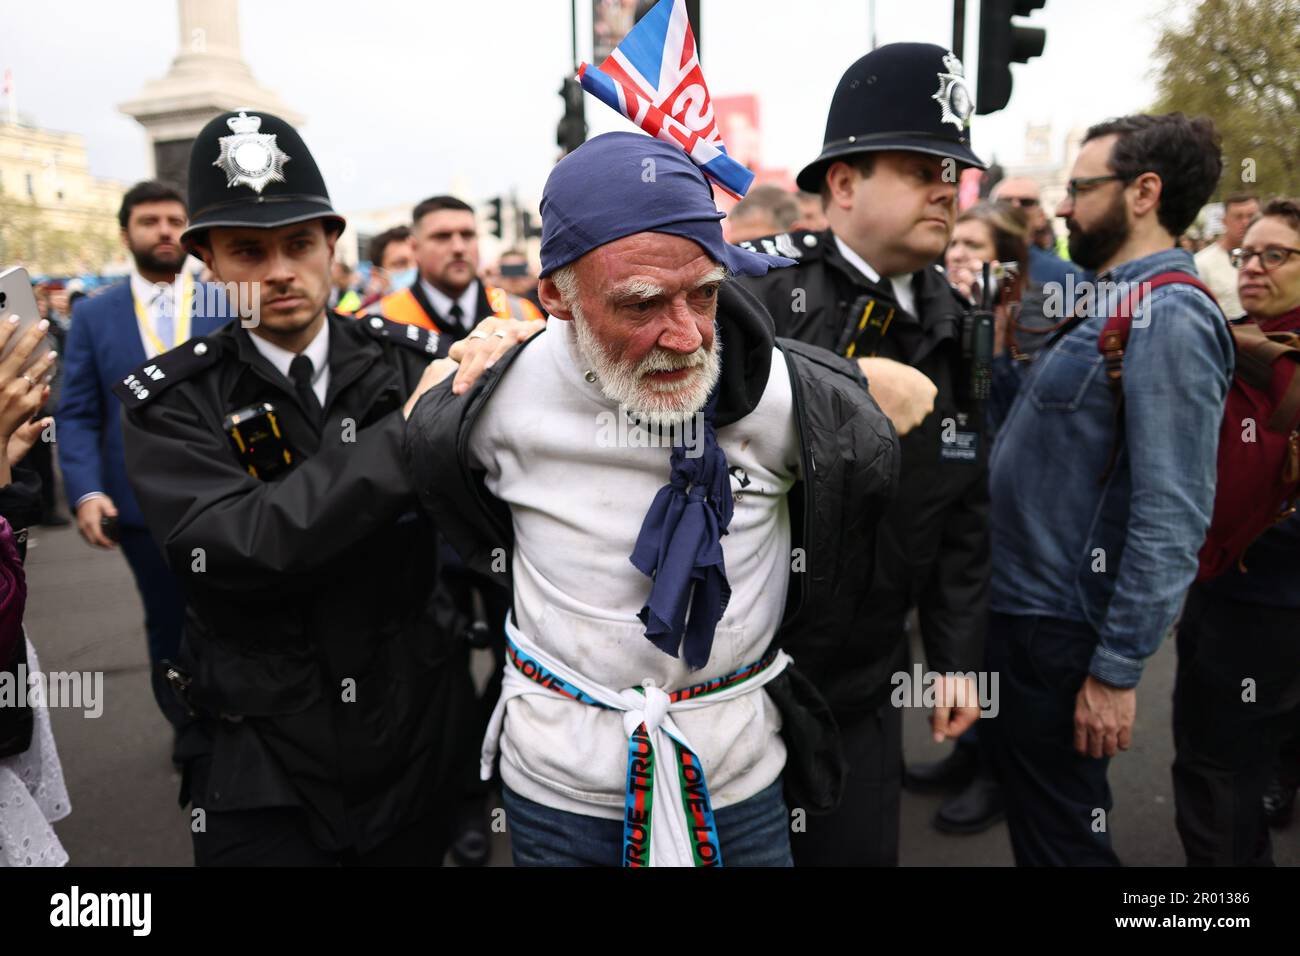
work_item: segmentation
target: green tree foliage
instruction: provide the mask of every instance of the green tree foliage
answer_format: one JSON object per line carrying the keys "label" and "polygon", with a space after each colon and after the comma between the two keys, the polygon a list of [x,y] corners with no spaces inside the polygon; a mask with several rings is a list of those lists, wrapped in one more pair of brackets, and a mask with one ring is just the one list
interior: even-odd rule
{"label": "green tree foliage", "polygon": [[1184,23],[1166,25],[1156,47],[1158,99],[1154,107],[1157,112],[1174,111],[1212,117],[1223,139],[1224,171],[1219,196],[1243,190],[1265,195],[1300,195],[1300,5],[1300,0],[1201,0]]}
{"label": "green tree foliage", "polygon": [[35,274],[69,275],[84,272],[97,272],[119,252],[120,245],[112,231],[104,228],[88,228],[78,231],[54,227],[39,206],[32,202],[0,194],[0,265],[25,265]]}

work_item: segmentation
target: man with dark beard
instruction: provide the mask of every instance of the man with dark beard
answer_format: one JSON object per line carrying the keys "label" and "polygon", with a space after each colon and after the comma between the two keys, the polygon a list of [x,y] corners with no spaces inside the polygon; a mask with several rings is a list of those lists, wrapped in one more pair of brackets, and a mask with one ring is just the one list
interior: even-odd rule
{"label": "man with dark beard", "polygon": [[197,335],[204,335],[222,325],[225,318],[204,314],[205,294],[193,295],[196,283],[180,274],[186,255],[179,241],[189,219],[180,193],[163,183],[148,180],[132,187],[123,198],[119,214],[122,241],[135,263],[129,281],[78,303],[73,312],[64,362],[62,395],[56,415],[58,454],[68,499],[82,537],[95,548],[112,549],[121,546],[142,598],[155,697],[164,713],[175,725],[184,713],[158,669],[159,661],[175,657],[184,620],[184,603],[180,587],[149,532],[126,475],[118,401],[110,391],[133,368]]}
{"label": "man with dark beard", "polygon": [[[1001,676],[1001,715],[981,730],[1002,781],[1013,848],[1018,865],[1117,865],[1107,817],[1113,805],[1106,775],[1109,757],[1131,745],[1141,670],[1170,628],[1193,577],[1213,507],[1219,429],[1234,359],[1228,327],[1213,300],[1189,283],[1196,275],[1191,256],[1175,244],[1219,182],[1222,162],[1212,122],[1176,114],[1127,116],[1089,128],[1057,214],[1067,221],[1071,259],[1097,275],[1095,287],[1085,284],[1071,321],[1044,350],[1024,379],[997,436],[991,457],[992,563],[986,667]],[[1142,289],[1117,382],[1098,347],[1101,333],[1116,307]],[[1186,273],[1188,281],[1154,284],[1165,273]]]}

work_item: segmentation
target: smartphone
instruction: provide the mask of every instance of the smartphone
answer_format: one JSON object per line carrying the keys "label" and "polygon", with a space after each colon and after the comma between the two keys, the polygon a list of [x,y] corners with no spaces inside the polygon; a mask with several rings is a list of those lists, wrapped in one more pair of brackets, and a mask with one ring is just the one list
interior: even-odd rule
{"label": "smartphone", "polygon": [[101,518],[101,530],[106,538],[115,543],[120,542],[119,520],[117,515],[105,516]]}
{"label": "smartphone", "polygon": [[[24,333],[41,319],[29,275],[25,268],[14,267],[0,273],[0,322],[8,321],[11,316],[17,315],[20,320],[18,326],[0,352],[1,361],[13,351]],[[52,347],[48,333],[37,345],[19,370],[19,374],[32,366]]]}

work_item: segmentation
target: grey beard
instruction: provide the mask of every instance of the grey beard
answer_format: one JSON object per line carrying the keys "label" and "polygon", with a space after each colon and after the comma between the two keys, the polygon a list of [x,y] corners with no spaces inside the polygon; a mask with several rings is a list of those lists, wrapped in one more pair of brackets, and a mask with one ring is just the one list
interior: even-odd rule
{"label": "grey beard", "polygon": [[633,369],[612,359],[592,332],[577,304],[573,303],[569,307],[574,324],[575,338],[574,344],[580,364],[594,372],[599,386],[605,397],[625,410],[631,419],[653,426],[679,426],[702,411],[720,375],[721,339],[715,330],[712,347],[697,366],[699,370],[689,384],[668,391],[655,391],[640,383],[646,360]]}

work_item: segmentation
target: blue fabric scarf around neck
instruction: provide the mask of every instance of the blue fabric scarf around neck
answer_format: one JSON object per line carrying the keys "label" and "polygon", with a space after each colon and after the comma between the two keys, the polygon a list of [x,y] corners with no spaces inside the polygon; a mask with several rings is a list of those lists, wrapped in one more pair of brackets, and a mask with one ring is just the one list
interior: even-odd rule
{"label": "blue fabric scarf around neck", "polygon": [[671,453],[669,483],[660,489],[649,508],[630,559],[634,566],[653,580],[650,597],[638,616],[646,628],[646,637],[661,650],[674,657],[681,656],[692,671],[705,666],[710,656],[715,630],[726,609],[731,593],[725,570],[721,538],[726,533],[734,510],[726,456],[717,441],[714,422],[718,391],[716,386],[703,412],[702,455],[688,458],[684,442],[677,442]]}

